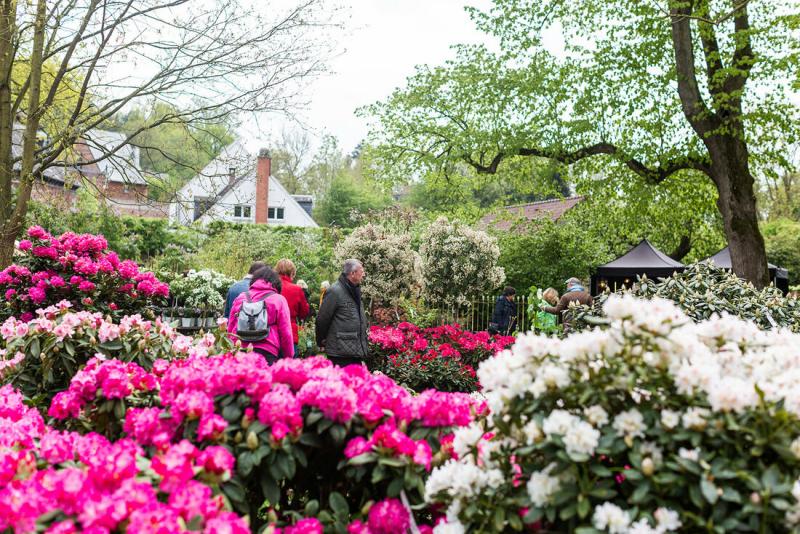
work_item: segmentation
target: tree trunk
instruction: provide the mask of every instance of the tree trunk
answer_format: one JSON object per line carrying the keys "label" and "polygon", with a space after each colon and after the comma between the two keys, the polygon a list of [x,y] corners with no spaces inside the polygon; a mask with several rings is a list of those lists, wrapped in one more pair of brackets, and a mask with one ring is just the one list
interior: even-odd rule
{"label": "tree trunk", "polygon": [[711,159],[711,177],[717,188],[719,197],[717,204],[723,219],[725,234],[729,244],[733,272],[760,288],[769,285],[769,275],[764,241],[758,226],[758,216],[754,186],[754,179],[749,169],[749,157],[747,147],[743,140],[725,136],[711,136],[705,140]]}

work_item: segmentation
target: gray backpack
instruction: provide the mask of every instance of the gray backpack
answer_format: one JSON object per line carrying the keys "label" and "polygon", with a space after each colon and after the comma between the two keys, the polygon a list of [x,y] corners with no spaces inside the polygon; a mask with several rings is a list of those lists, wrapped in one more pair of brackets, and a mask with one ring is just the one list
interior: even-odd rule
{"label": "gray backpack", "polygon": [[265,340],[269,335],[270,330],[269,325],[269,320],[266,303],[266,299],[270,296],[276,293],[274,291],[267,294],[263,299],[256,301],[252,301],[249,290],[245,294],[246,298],[245,302],[243,302],[238,314],[237,330],[236,335],[241,341],[250,342],[257,342]]}

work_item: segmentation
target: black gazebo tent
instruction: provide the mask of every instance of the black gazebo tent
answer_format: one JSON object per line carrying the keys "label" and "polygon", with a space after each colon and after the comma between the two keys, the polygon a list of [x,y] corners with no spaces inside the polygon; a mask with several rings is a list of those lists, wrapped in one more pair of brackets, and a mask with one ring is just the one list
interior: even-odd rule
{"label": "black gazebo tent", "polygon": [[630,287],[636,280],[637,276],[645,275],[649,278],[654,280],[660,277],[669,277],[675,272],[680,272],[685,269],[685,265],[672,259],[668,256],[654,247],[646,238],[624,255],[604,265],[598,267],[595,273],[591,278],[591,291],[594,296],[608,288],[614,291],[622,287]]}
{"label": "black gazebo tent", "polygon": [[[784,293],[788,292],[789,285],[788,270],[783,268],[778,267],[768,262],[770,282]],[[712,260],[717,267],[725,269],[732,269],[732,265],[729,247],[728,246],[705,260]]]}

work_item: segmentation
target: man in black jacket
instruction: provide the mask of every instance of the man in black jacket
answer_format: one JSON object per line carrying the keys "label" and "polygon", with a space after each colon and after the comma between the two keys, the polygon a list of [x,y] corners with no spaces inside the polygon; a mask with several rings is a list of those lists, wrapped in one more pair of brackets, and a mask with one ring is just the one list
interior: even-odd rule
{"label": "man in black jacket", "polygon": [[517,307],[514,301],[516,292],[513,287],[507,286],[504,290],[502,295],[497,297],[494,312],[489,327],[489,333],[507,335],[511,334],[516,326]]}
{"label": "man in black jacket", "polygon": [[317,315],[316,326],[316,343],[334,363],[341,366],[363,362],[368,356],[367,324],[362,301],[360,285],[365,275],[364,268],[359,260],[349,259],[344,262],[343,271],[338,280],[326,292]]}

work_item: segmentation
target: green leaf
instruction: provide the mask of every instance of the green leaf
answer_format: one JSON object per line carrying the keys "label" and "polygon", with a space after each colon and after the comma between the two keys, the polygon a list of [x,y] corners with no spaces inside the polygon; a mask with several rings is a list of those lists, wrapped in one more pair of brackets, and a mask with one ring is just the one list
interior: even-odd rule
{"label": "green leaf", "polygon": [[531,507],[525,515],[523,519],[524,523],[529,524],[534,523],[540,520],[544,516],[544,512],[541,508],[535,507]]}
{"label": "green leaf", "polygon": [[404,487],[404,478],[394,478],[387,488],[387,497],[395,497],[399,496]]}
{"label": "green leaf", "polygon": [[281,495],[280,487],[277,481],[265,470],[264,470],[259,481],[264,497],[272,507],[279,504]]}
{"label": "green leaf", "polygon": [[583,519],[586,518],[591,510],[591,505],[589,499],[583,498],[578,501],[577,511],[579,518]]}
{"label": "green leaf", "polygon": [[319,503],[316,499],[312,499],[306,503],[304,510],[304,515],[307,517],[314,517],[318,514],[319,510]]}
{"label": "green leaf", "polygon": [[628,502],[635,504],[640,504],[646,501],[650,488],[650,482],[641,482],[637,487],[632,494]]}
{"label": "green leaf", "polygon": [[706,501],[712,505],[716,503],[719,498],[717,488],[712,481],[711,481],[706,478],[702,478],[700,484],[700,489]]}
{"label": "green leaf", "polygon": [[497,532],[501,532],[504,530],[505,522],[505,509],[499,506],[495,510],[493,516],[493,520],[495,528]]}
{"label": "green leaf", "polygon": [[347,519],[349,516],[349,508],[348,504],[346,500],[342,494],[334,491],[330,494],[329,499],[329,503],[330,507],[334,512],[338,518]]}

